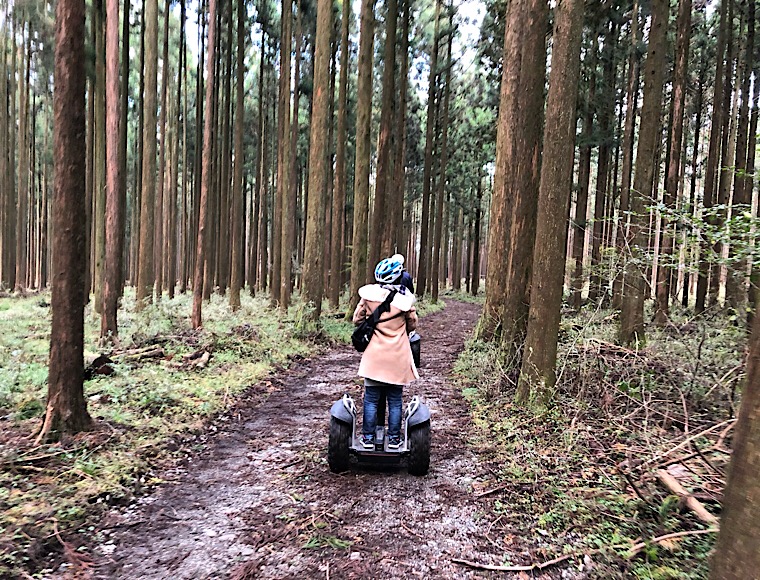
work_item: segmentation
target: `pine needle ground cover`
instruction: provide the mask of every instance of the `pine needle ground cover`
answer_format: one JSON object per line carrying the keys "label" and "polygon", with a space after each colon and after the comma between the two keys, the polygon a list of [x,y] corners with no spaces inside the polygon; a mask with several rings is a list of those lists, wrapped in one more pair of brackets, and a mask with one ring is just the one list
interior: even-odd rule
{"label": "pine needle ground cover", "polygon": [[92,522],[110,506],[120,504],[160,483],[160,469],[204,449],[209,431],[233,417],[236,405],[257,405],[277,388],[277,371],[291,362],[314,353],[333,341],[349,342],[352,326],[335,313],[325,313],[320,331],[304,327],[304,306],[297,301],[285,316],[270,307],[267,298],[242,297],[242,309],[232,314],[224,297],[214,295],[210,303],[204,303],[204,329],[196,332],[189,329],[190,296],[181,296],[147,306],[142,312],[135,312],[133,292],[129,288],[119,315],[121,344],[116,348],[98,348],[100,318],[87,306],[85,357],[89,362],[102,352],[113,360],[98,371],[93,369],[84,386],[89,412],[96,421],[96,430],[63,439],[60,443],[34,447],[33,440],[45,408],[50,319],[49,293],[20,298],[0,297],[0,578],[42,569],[65,551],[66,559],[86,568],[91,564],[84,555],[77,556],[77,536],[93,530]]}
{"label": "pine needle ground cover", "polygon": [[499,514],[490,535],[494,545],[521,558],[506,559],[504,565],[539,565],[560,557],[560,562],[540,569],[546,572],[572,571],[587,578],[697,579],[707,577],[709,554],[717,535],[708,531],[718,525],[701,520],[686,505],[686,501],[663,485],[662,480],[672,477],[712,515],[718,516],[743,374],[744,327],[734,319],[722,316],[690,321],[683,314],[667,328],[648,328],[648,346],[637,351],[614,345],[618,317],[609,311],[585,310],[581,314],[563,313],[557,384],[553,405],[540,417],[514,403],[517,372],[500,363],[496,346],[471,340],[455,369],[471,408],[474,426],[468,436],[483,462],[486,475],[472,490],[484,499],[483,509]]}

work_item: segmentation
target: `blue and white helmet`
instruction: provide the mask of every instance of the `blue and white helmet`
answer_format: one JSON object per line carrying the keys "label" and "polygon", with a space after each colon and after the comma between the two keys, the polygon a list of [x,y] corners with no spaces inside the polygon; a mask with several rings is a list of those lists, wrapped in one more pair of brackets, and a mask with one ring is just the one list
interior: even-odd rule
{"label": "blue and white helmet", "polygon": [[377,265],[374,272],[376,281],[380,283],[392,284],[401,276],[403,269],[403,262],[398,260],[395,255],[394,257],[383,259]]}

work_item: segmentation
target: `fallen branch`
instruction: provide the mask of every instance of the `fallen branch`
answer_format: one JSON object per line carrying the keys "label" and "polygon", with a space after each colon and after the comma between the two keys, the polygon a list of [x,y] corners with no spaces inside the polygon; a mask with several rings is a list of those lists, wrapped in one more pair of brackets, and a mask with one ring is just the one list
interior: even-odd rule
{"label": "fallen branch", "polygon": [[656,474],[659,481],[669,490],[683,500],[686,506],[702,521],[708,524],[714,525],[718,524],[718,519],[705,508],[703,504],[690,493],[679,483],[677,479],[664,470],[658,470]]}
{"label": "fallen branch", "polygon": [[658,454],[646,461],[641,465],[642,467],[663,459],[678,450],[689,444],[693,441],[723,426],[735,423],[737,419],[730,419],[716,424],[693,435],[667,451],[663,453]]}
{"label": "fallen branch", "polygon": [[124,353],[114,354],[113,358],[123,361],[130,361],[132,362],[139,361],[151,358],[157,358],[166,356],[164,350],[159,346],[153,346],[140,349],[135,350],[137,351],[128,351]]}
{"label": "fallen branch", "polygon": [[476,494],[475,493],[475,497],[480,498],[496,493],[497,493],[506,489],[506,486],[502,485],[503,486],[498,486],[489,490],[483,491]]}
{"label": "fallen branch", "polygon": [[590,556],[598,554],[608,549],[619,549],[629,547],[629,551],[628,558],[632,558],[649,544],[658,544],[668,540],[690,536],[718,533],[719,529],[716,526],[708,529],[688,531],[672,533],[657,537],[647,541],[637,543],[632,546],[622,544],[583,551],[578,551],[568,554],[540,563],[529,565],[518,565],[510,566],[483,564],[461,559],[452,558],[451,562],[477,569],[493,571],[508,571],[512,572],[542,570],[549,567],[570,559],[582,556]]}

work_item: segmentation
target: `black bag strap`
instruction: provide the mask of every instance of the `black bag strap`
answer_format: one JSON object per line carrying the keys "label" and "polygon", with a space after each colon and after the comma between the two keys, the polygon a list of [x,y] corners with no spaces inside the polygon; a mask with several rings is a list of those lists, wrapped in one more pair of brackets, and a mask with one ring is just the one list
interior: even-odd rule
{"label": "black bag strap", "polygon": [[382,314],[390,309],[390,305],[392,301],[397,293],[397,290],[391,290],[389,294],[381,304],[373,311],[372,316],[372,322],[374,327],[380,320],[380,317]]}
{"label": "black bag strap", "polygon": [[378,324],[382,322],[386,322],[401,316],[405,314],[404,310],[399,312],[397,313],[396,314],[384,319],[379,319],[377,322]]}

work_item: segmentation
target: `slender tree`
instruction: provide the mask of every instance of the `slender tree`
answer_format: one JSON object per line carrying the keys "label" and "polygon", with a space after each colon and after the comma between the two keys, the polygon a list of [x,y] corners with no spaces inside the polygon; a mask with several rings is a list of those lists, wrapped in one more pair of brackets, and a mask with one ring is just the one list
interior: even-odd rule
{"label": "slender tree", "polygon": [[619,337],[622,344],[629,344],[644,340],[644,327],[643,308],[645,296],[645,280],[640,262],[646,242],[644,205],[645,201],[651,199],[654,174],[654,152],[659,135],[668,17],[668,0],[652,0],[652,22],[650,28],[646,60],[644,68],[644,87],[635,176],[630,198],[631,222],[629,228],[627,245],[630,249],[631,254],[626,265]]}
{"label": "slender tree", "polygon": [[367,279],[368,214],[369,210],[370,136],[372,101],[372,61],[374,38],[374,0],[362,0],[360,18],[361,27],[358,60],[356,135],[354,183],[354,204],[351,261],[350,295],[347,316],[351,316],[355,307],[359,300],[358,291]]}
{"label": "slender tree", "polygon": [[398,211],[390,206],[387,199],[392,186],[391,150],[393,146],[393,116],[395,89],[395,63],[398,5],[397,0],[386,0],[386,23],[383,65],[381,114],[378,143],[376,181],[370,238],[369,265],[373,267],[390,248],[390,239],[388,227],[388,211]]}
{"label": "slender tree", "polygon": [[208,112],[204,120],[202,167],[200,177],[201,187],[195,266],[193,285],[192,327],[197,330],[202,324],[202,304],[204,281],[204,267],[207,255],[208,211],[209,192],[212,180],[211,169],[213,141],[214,121],[211,111],[213,106],[214,92],[216,81],[215,77],[217,13],[217,5],[216,0],[209,0],[208,35],[208,43],[206,69],[205,107]]}
{"label": "slender tree", "polygon": [[237,0],[237,42],[235,124],[234,151],[233,199],[232,242],[232,266],[230,290],[230,305],[233,310],[240,309],[240,292],[242,281],[244,265],[243,260],[243,194],[243,172],[244,158],[243,143],[244,121],[245,33],[246,7],[243,0]]}
{"label": "slender tree", "polygon": [[167,164],[170,159],[167,155],[169,140],[167,136],[167,99],[169,75],[169,24],[170,0],[165,0],[164,10],[162,64],[159,125],[158,126],[160,147],[159,152],[157,185],[154,202],[154,240],[153,244],[154,254],[155,288],[156,300],[160,301],[163,288],[163,270],[165,251],[165,242],[168,232],[164,231],[165,218],[164,213],[164,198],[167,193],[165,189],[167,173]]}
{"label": "slender tree", "polygon": [[340,291],[342,284],[342,262],[345,215],[346,189],[346,161],[347,119],[348,52],[349,20],[351,13],[349,0],[343,0],[342,4],[338,101],[335,170],[333,191],[332,226],[330,260],[330,283],[329,294],[330,306],[333,310],[338,308]]}
{"label": "slender tree", "polygon": [[[120,123],[122,122],[121,109],[119,73],[119,0],[107,0],[106,15],[106,224],[105,233],[106,251],[103,305],[101,320],[101,340],[107,340],[118,335],[117,317],[118,299],[121,284],[122,254],[124,236],[121,191],[122,180],[121,139]],[[123,17],[128,20],[128,13]]]}
{"label": "slender tree", "polygon": [[143,109],[143,129],[142,172],[139,253],[139,267],[136,297],[138,310],[147,302],[151,301],[154,282],[154,224],[156,176],[157,70],[158,52],[158,11],[157,0],[145,0],[145,83]]}
{"label": "slender tree", "polygon": [[[720,81],[724,76],[724,57],[726,50],[726,40],[728,24],[727,10],[730,0],[725,0],[720,2],[720,16],[719,29],[717,41],[715,79],[713,91],[713,107],[707,160],[705,168],[703,203],[705,209],[709,210],[715,204],[715,192],[717,183],[718,161],[722,135],[724,108],[724,100],[730,96],[723,93],[724,86]],[[709,273],[711,261],[709,257],[710,251],[709,245],[705,241],[701,244],[695,309],[697,313],[702,313],[706,306]]]}
{"label": "slender tree", "polygon": [[440,153],[440,173],[437,184],[438,190],[437,194],[435,223],[432,244],[433,248],[432,263],[431,298],[432,302],[437,302],[442,269],[444,269],[446,260],[442,258],[442,235],[444,224],[444,197],[447,185],[446,173],[448,161],[448,138],[449,110],[451,87],[452,51],[453,33],[453,10],[449,8],[449,27],[446,69],[443,100],[443,105],[441,118]]}
{"label": "slender tree", "polygon": [[417,293],[423,297],[425,293],[429,267],[428,260],[429,249],[430,203],[432,185],[433,150],[435,134],[435,120],[438,65],[440,13],[440,0],[435,1],[435,18],[433,44],[430,60],[430,69],[428,81],[428,87],[425,148],[423,172],[423,185],[420,234],[420,245],[417,275]]}
{"label": "slender tree", "polygon": [[51,308],[52,315],[47,404],[45,418],[36,442],[54,438],[61,433],[85,430],[91,426],[92,421],[87,411],[83,390],[84,368],[84,263],[82,256],[85,250],[85,152],[82,146],[85,135],[85,63],[84,40],[85,0],[59,0],[56,5],[55,34],[54,149],[55,180],[53,206],[53,259]]}
{"label": "slender tree", "polygon": [[279,91],[277,113],[277,186],[273,207],[272,244],[272,276],[271,289],[273,302],[279,304],[281,299],[282,267],[283,208],[288,198],[290,171],[290,130],[290,109],[291,45],[292,0],[282,0]]}
{"label": "slender tree", "polygon": [[325,258],[322,251],[324,245],[323,192],[327,185],[327,164],[328,156],[327,129],[329,106],[329,81],[330,37],[332,25],[332,0],[318,0],[314,63],[314,85],[310,134],[309,173],[309,196],[307,213],[306,240],[304,261],[303,288],[305,300],[313,305],[312,318],[317,321],[320,316],[323,291],[323,262]]}

